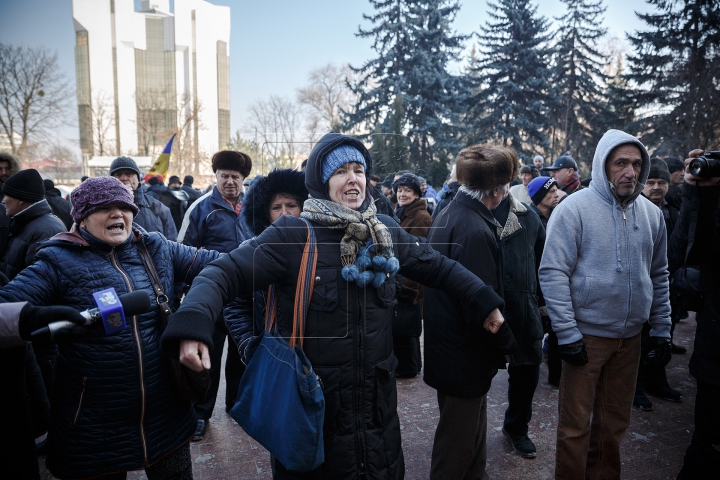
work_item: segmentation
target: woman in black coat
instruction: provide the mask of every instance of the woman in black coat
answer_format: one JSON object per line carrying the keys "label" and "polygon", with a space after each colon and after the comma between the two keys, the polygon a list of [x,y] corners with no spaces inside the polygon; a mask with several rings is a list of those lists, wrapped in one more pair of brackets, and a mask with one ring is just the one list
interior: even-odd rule
{"label": "woman in black coat", "polygon": [[[398,360],[397,374],[398,378],[412,378],[417,376],[422,368],[422,361],[420,343],[420,336],[422,332],[422,322],[423,288],[420,284],[409,279],[402,279],[395,309],[393,323],[393,335],[394,353]],[[411,235],[426,238],[432,219],[427,209],[427,201],[421,197],[420,178],[411,173],[404,174],[394,182],[393,187],[398,200],[396,214],[400,221],[400,226]]]}
{"label": "woman in black coat", "polygon": [[217,252],[192,248],[169,241],[160,234],[147,232],[132,222],[138,209],[129,190],[113,176],[87,179],[72,192],[74,225],[70,232],[59,234],[43,244],[36,256],[36,261],[0,291],[0,302],[27,301],[34,305],[66,305],[80,311],[95,307],[92,293],[113,287],[118,295],[140,291],[146,292],[153,307],[150,312],[126,318],[127,328],[115,334],[106,334],[101,325],[81,328],[60,344],[52,390],[47,462],[50,472],[57,478],[125,478],[126,471],[144,469],[149,479],[192,479],[192,469],[188,442],[195,429],[196,418],[190,402],[180,397],[174,390],[166,359],[160,352],[159,341],[163,326],[152,283],[139,253],[142,245],[146,248],[158,273],[160,281],[171,305],[176,281],[191,281],[205,264],[218,257]]}
{"label": "woman in black coat", "polygon": [[[330,479],[376,478],[399,479],[404,478],[404,462],[401,449],[395,377],[397,361],[392,353],[391,315],[396,292],[394,274],[369,268],[360,273],[351,269],[370,240],[381,263],[393,262],[403,276],[444,289],[473,312],[468,318],[468,322],[497,331],[503,321],[497,309],[503,303],[493,290],[456,263],[436,253],[421,239],[409,235],[387,216],[375,215],[375,207],[366,196],[366,183],[372,164],[366,148],[354,138],[337,134],[326,134],[312,150],[305,173],[305,184],[312,198],[305,202],[302,217],[309,219],[316,233],[318,250],[315,284],[305,324],[304,352],[324,385],[325,408],[324,431],[325,462],[316,470],[303,474],[290,472],[275,462],[275,478]],[[178,355],[183,363],[196,370],[208,367],[207,351],[211,344],[212,322],[228,299],[276,284],[279,295],[279,312],[290,312],[293,308],[302,252],[307,238],[306,223],[291,216],[283,216],[257,237],[212,264],[195,280],[180,309],[172,317],[162,340],[163,348],[168,354]],[[292,316],[281,316],[279,326],[282,335],[287,337],[292,328]]]}

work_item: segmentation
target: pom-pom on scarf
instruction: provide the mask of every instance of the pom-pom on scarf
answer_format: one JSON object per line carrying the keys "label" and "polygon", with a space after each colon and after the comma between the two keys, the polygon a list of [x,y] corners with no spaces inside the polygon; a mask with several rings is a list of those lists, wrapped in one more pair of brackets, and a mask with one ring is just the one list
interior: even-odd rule
{"label": "pom-pom on scarf", "polygon": [[370,203],[364,211],[356,211],[335,202],[328,200],[311,198],[304,202],[302,217],[332,229],[344,229],[344,234],[340,246],[341,262],[343,266],[342,275],[347,281],[353,281],[362,287],[371,284],[375,287],[381,286],[388,277],[399,270],[399,262],[393,255],[392,237],[388,229],[376,216],[377,211],[374,203]]}

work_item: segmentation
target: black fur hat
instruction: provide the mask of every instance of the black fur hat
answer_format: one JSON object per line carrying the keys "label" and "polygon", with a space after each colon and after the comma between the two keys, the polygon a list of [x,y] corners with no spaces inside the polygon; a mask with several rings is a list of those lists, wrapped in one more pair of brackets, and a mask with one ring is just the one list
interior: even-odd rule
{"label": "black fur hat", "polygon": [[409,187],[420,197],[422,197],[421,186],[421,178],[411,173],[405,173],[400,177],[392,184],[392,188],[397,192],[398,187],[402,185]]}
{"label": "black fur hat", "polygon": [[244,197],[241,213],[243,220],[251,229],[254,235],[260,235],[270,224],[269,209],[270,203],[276,194],[283,193],[297,198],[301,205],[308,196],[308,192],[305,186],[305,173],[290,169],[275,169],[264,177],[259,176],[253,181]]}
{"label": "black fur hat", "polygon": [[478,191],[488,191],[509,183],[518,176],[519,161],[515,151],[511,148],[486,144],[479,144],[462,149],[457,157],[456,164],[457,179],[460,184],[471,190]]}
{"label": "black fur hat", "polygon": [[227,150],[215,152],[212,158],[212,167],[214,174],[218,169],[223,170],[227,170],[238,171],[243,177],[247,177],[249,175],[252,168],[252,160],[247,154],[237,151]]}

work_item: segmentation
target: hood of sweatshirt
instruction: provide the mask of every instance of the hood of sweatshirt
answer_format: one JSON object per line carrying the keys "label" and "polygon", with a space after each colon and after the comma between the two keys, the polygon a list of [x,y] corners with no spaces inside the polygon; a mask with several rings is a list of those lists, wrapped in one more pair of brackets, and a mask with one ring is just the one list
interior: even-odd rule
{"label": "hood of sweatshirt", "polygon": [[635,145],[639,148],[642,158],[642,165],[640,175],[634,191],[628,198],[623,201],[625,207],[635,200],[641,193],[647,180],[650,170],[650,158],[644,145],[637,139],[633,136],[619,130],[610,129],[606,132],[598,143],[593,160],[592,167],[592,181],[589,188],[599,195],[604,201],[610,204],[616,202],[620,205],[620,200],[617,196],[614,188],[609,181],[606,174],[605,167],[608,158],[612,150],[620,145],[629,144]]}
{"label": "hood of sweatshirt", "polygon": [[[632,225],[635,230],[639,228],[635,201],[642,191],[650,170],[650,159],[646,149],[642,143],[633,136],[619,130],[610,129],[604,134],[597,146],[592,167],[592,181],[589,188],[599,196],[604,201],[613,206],[613,215],[616,246],[616,272],[623,272],[623,263],[621,257],[621,247],[620,222],[626,218],[626,210],[631,209],[632,217]],[[633,193],[621,201],[617,195],[614,187],[607,178],[605,166],[612,149],[624,144],[632,144],[637,146],[641,152],[642,162],[641,171]]]}

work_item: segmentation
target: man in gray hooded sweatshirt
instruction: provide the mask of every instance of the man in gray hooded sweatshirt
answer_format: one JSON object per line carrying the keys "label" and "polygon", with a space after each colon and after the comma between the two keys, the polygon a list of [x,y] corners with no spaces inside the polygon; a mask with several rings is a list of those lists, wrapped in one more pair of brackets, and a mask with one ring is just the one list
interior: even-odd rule
{"label": "man in gray hooded sweatshirt", "polygon": [[650,170],[650,159],[644,146],[634,137],[618,130],[609,130],[599,142],[593,161],[591,186],[572,195],[558,205],[548,224],[546,245],[538,275],[553,329],[557,334],[563,369],[560,386],[556,463],[556,479],[601,478],[620,478],[621,467],[619,447],[629,424],[640,353],[640,333],[644,322],[649,321],[652,350],[643,360],[648,364],[666,364],[670,355],[670,308],[666,249],[667,235],[662,212],[647,199],[640,195]]}

